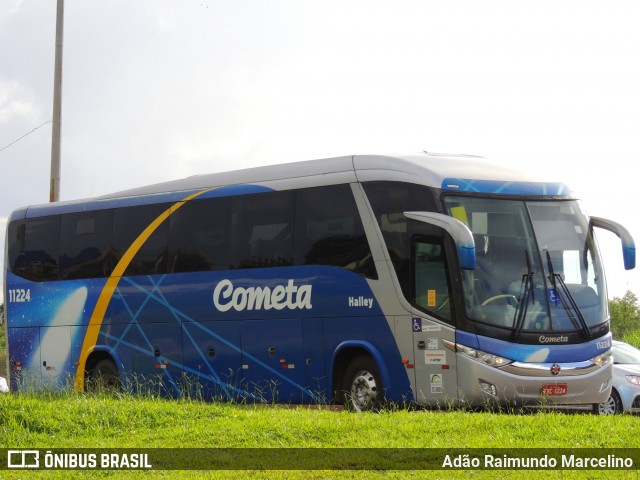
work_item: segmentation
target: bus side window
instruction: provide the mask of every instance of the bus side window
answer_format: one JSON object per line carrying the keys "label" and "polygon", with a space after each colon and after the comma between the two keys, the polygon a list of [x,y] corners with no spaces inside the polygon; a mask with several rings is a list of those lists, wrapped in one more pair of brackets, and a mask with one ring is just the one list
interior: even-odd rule
{"label": "bus side window", "polygon": [[89,212],[75,213],[62,215],[61,224],[60,247],[60,279],[96,278],[109,276],[114,265],[112,254],[113,216],[113,210],[101,210]]}
{"label": "bus side window", "polygon": [[23,221],[15,221],[9,224],[7,232],[8,253],[9,253],[8,261],[10,270],[17,275],[24,276],[27,266],[27,256],[25,251],[26,235],[26,221],[22,220]]}
{"label": "bus side window", "polygon": [[23,221],[10,223],[8,231],[8,237],[10,257],[9,261],[12,272],[20,276],[35,281],[57,280],[59,271],[59,244],[60,216],[41,218],[34,218]]}
{"label": "bus side window", "polygon": [[424,225],[419,227],[411,227],[403,213],[407,211],[437,211],[434,195],[431,189],[420,185],[398,182],[375,181],[363,183],[364,188],[379,225],[382,234],[399,283],[405,298],[410,302],[412,297],[410,276],[411,264],[410,240],[413,233],[429,234]]}
{"label": "bus side window", "polygon": [[236,198],[232,208],[231,221],[231,242],[230,256],[231,268],[262,268],[286,266],[293,266],[293,238],[292,229],[294,206],[294,194],[290,191],[282,191],[247,195]]}
{"label": "bus side window", "polygon": [[296,263],[304,265],[325,265],[341,267],[372,278],[377,278],[371,252],[350,186],[346,184],[298,190],[297,192],[296,215]]}
{"label": "bus side window", "polygon": [[[121,208],[114,211],[114,237],[113,241],[115,261],[117,262],[131,246],[145,229],[170,206],[166,204],[154,204],[149,205]],[[141,246],[127,267],[124,273],[125,276],[136,275],[149,275],[167,273],[167,259],[169,223],[165,221],[158,226]]]}
{"label": "bus side window", "polygon": [[231,199],[226,197],[190,201],[170,217],[170,271],[174,273],[204,271],[217,271],[229,268],[229,238],[231,211]]}

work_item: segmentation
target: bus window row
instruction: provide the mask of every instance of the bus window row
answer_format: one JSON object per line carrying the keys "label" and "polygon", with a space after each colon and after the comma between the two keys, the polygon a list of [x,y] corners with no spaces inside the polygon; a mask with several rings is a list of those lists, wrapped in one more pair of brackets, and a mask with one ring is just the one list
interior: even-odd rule
{"label": "bus window row", "polygon": [[108,277],[129,249],[139,248],[124,271],[124,276],[305,265],[326,265],[344,268],[372,278],[377,276],[360,217],[349,184],[305,189],[193,200],[175,209],[167,219],[156,226],[153,222],[170,208],[171,204],[155,204],[33,218],[12,222],[8,231],[9,263],[13,273],[35,281],[44,281]]}

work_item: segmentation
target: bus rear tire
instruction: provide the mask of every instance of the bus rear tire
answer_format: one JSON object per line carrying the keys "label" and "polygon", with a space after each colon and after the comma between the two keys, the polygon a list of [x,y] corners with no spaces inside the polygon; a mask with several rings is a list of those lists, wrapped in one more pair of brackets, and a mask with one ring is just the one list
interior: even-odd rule
{"label": "bus rear tire", "polygon": [[115,392],[121,390],[121,385],[119,373],[117,367],[113,361],[109,359],[102,359],[95,365],[93,369],[89,371],[86,384],[86,390],[93,392]]}
{"label": "bus rear tire", "polygon": [[354,358],[349,364],[345,372],[343,383],[343,393],[344,405],[347,410],[358,412],[371,411],[375,411],[379,409],[383,403],[384,389],[379,369],[375,361],[369,355],[361,355]]}

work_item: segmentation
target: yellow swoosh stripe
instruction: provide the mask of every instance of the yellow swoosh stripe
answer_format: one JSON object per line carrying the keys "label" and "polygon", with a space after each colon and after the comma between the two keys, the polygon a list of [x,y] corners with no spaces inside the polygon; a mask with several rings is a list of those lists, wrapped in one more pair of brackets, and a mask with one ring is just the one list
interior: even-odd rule
{"label": "yellow swoosh stripe", "polygon": [[154,220],[136,239],[127,250],[115,267],[102,290],[92,314],[85,335],[75,378],[75,391],[84,391],[84,377],[86,362],[89,355],[95,348],[100,330],[102,326],[107,309],[118,284],[122,276],[132,260],[142,246],[159,226],[172,214],[186,203],[196,197],[214,189],[210,188],[193,194],[172,205]]}

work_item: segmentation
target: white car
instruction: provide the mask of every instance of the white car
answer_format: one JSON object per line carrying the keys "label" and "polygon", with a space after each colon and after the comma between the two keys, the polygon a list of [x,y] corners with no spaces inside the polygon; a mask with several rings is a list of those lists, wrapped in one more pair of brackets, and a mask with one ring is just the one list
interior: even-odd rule
{"label": "white car", "polygon": [[631,413],[640,413],[640,350],[628,344],[618,341],[613,341],[612,345],[614,362],[611,393],[606,402],[594,405],[594,412],[603,415],[610,415],[624,412]]}

